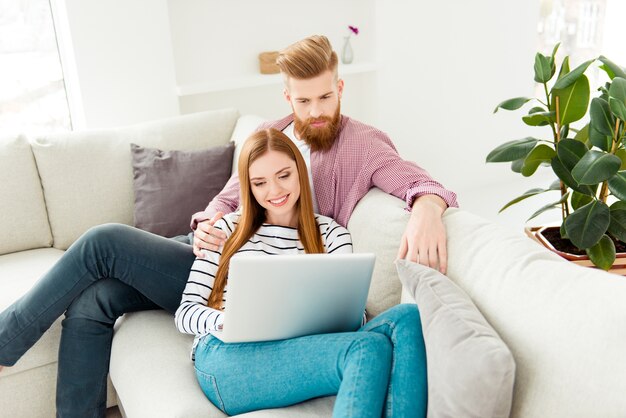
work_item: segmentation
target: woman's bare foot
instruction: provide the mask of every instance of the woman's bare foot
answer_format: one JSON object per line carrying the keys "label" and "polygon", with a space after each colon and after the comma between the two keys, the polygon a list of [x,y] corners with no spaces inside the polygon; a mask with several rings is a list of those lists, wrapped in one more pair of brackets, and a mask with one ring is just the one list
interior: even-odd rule
{"label": "woman's bare foot", "polygon": [[0,372],[1,372],[4,366],[0,365]]}

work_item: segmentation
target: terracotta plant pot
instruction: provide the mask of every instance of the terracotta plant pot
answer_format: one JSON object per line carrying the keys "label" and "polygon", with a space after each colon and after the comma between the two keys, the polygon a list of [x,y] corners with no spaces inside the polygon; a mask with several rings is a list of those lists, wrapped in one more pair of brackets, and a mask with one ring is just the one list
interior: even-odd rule
{"label": "terracotta plant pot", "polygon": [[[574,263],[586,267],[599,268],[593,264],[587,255],[578,255],[558,250],[553,245],[541,232],[551,229],[559,229],[558,227],[550,226],[545,226],[543,227],[526,227],[525,232],[528,236],[543,245],[551,251],[568,260]],[[626,276],[626,253],[617,253],[615,262],[609,270],[610,273]]]}

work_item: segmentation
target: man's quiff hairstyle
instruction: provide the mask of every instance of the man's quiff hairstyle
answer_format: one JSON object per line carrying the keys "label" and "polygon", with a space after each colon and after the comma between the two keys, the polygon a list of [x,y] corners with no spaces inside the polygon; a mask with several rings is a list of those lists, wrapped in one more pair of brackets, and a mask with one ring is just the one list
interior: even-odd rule
{"label": "man's quiff hairstyle", "polygon": [[333,72],[336,79],[338,60],[337,55],[332,49],[332,47],[327,37],[319,35],[315,35],[297,42],[289,46],[280,52],[276,62],[283,74],[289,77],[297,79],[311,79],[329,70]]}

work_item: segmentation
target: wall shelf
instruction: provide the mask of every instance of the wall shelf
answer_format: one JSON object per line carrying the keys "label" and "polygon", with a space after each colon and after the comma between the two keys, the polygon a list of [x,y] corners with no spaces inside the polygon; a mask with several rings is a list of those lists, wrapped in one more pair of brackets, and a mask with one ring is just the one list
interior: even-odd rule
{"label": "wall shelf", "polygon": [[[274,85],[282,83],[282,79],[280,74],[272,74],[268,75],[262,74],[255,74],[248,76],[243,76],[234,78],[222,79],[210,82],[190,84],[178,86],[177,93],[179,97],[208,93],[220,92],[269,85]],[[376,63],[367,62],[346,65],[340,64],[339,69],[340,77],[352,74],[358,74],[372,72],[376,71],[377,67]]]}

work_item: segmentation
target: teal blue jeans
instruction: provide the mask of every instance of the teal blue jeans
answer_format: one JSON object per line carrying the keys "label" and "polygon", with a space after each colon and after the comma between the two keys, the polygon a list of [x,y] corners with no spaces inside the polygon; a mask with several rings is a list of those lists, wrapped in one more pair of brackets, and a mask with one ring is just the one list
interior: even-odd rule
{"label": "teal blue jeans", "polygon": [[197,378],[204,393],[214,405],[228,415],[236,415],[255,410],[284,407],[317,397],[336,395],[333,417],[377,418],[384,417],[425,417],[427,408],[427,382],[425,349],[418,310],[414,304],[401,304],[393,307],[376,317],[356,332],[315,335],[279,341],[251,343],[224,343],[210,335],[200,340],[195,353],[195,366]]}

